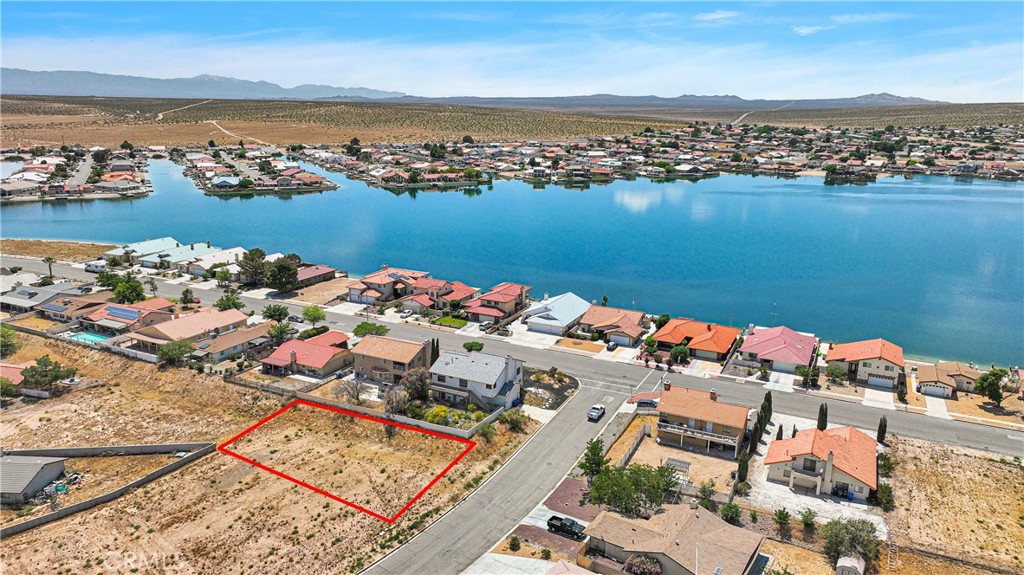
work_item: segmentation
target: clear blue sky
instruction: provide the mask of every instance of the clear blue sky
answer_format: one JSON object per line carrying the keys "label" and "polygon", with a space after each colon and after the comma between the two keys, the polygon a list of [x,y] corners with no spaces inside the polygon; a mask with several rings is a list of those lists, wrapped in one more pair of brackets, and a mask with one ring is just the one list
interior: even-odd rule
{"label": "clear blue sky", "polygon": [[724,94],[773,99],[840,97],[879,92],[959,102],[1023,101],[1024,97],[1024,2],[864,2],[570,3],[224,2],[218,3],[20,2],[2,1],[2,65],[37,70],[80,70],[168,78],[210,74],[273,82],[286,86],[308,83],[370,87],[427,96],[473,95],[484,96],[570,95],[600,93],[637,95]]}

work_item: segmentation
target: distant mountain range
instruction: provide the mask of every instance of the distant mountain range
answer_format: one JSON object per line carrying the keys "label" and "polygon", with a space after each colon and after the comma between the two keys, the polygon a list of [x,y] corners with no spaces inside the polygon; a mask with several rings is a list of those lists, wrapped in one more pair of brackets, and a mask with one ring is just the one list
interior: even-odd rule
{"label": "distant mountain range", "polygon": [[362,101],[414,104],[441,104],[500,107],[600,110],[606,108],[651,109],[671,109],[682,108],[750,110],[843,108],[941,104],[947,103],[918,98],[897,96],[889,93],[871,94],[848,98],[789,100],[748,100],[732,95],[711,96],[685,95],[669,98],[654,96],[623,96],[608,94],[556,97],[451,97],[429,98],[359,87],[349,88],[310,84],[287,88],[265,81],[251,81],[219,76],[203,75],[190,78],[162,79],[77,71],[32,71],[7,67],[0,69],[0,89],[4,94],[162,98],[252,99],[290,99],[357,102]]}
{"label": "distant mountain range", "polygon": [[299,99],[310,100],[331,97],[350,97],[370,99],[401,97],[405,93],[384,91],[358,87],[350,88],[310,84],[287,88],[265,81],[251,81],[219,76],[203,75],[190,78],[160,79],[77,71],[33,71],[5,67],[0,70],[0,89],[3,94],[156,98],[260,99]]}

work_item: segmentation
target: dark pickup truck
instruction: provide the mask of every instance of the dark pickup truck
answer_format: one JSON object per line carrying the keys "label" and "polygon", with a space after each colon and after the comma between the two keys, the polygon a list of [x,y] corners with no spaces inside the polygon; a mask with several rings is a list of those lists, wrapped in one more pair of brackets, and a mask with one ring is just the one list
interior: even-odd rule
{"label": "dark pickup truck", "polygon": [[583,535],[584,526],[574,520],[557,516],[552,516],[547,520],[548,531],[554,533],[559,533],[577,540],[583,539]]}

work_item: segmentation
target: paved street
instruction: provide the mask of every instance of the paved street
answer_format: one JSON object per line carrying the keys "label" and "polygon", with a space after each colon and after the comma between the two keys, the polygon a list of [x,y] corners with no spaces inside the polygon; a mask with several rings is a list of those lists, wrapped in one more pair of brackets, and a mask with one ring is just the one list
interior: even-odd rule
{"label": "paved street", "polygon": [[[517,453],[510,461],[461,504],[407,544],[370,569],[371,573],[458,573],[467,568],[525,516],[553,489],[581,454],[587,441],[597,435],[627,396],[636,391],[653,389],[661,374],[640,366],[599,360],[569,353],[521,346],[499,340],[485,339],[487,352],[501,354],[510,353],[536,367],[555,366],[585,381],[580,391],[564,404],[560,412]],[[798,392],[773,394],[775,412],[813,419],[821,402],[829,403],[829,422],[874,430],[881,415],[887,416],[889,433],[1018,456],[1024,454],[1024,435],[1020,432],[828,399]],[[755,407],[760,404],[766,390],[762,386],[672,374],[669,379],[675,383],[705,390],[716,388],[724,401]],[[389,324],[392,336],[415,340],[438,338],[443,348],[459,349],[470,336],[405,324]],[[326,324],[349,332],[362,318],[328,311]],[[585,413],[593,403],[605,403],[609,415],[598,424],[587,423]],[[96,276],[66,265],[54,265],[56,275],[92,280]],[[177,298],[184,286],[159,282],[159,295]],[[38,260],[17,260],[27,272],[46,273],[46,266]],[[205,304],[217,300],[221,291],[192,288]],[[263,299],[243,298],[249,309],[260,310],[269,302]],[[286,304],[293,313],[300,313],[302,305]]]}

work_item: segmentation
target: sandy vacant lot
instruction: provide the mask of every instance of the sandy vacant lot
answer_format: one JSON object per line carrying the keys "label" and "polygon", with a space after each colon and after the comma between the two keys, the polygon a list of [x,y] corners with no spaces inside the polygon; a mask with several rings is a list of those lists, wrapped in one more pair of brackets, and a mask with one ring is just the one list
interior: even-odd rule
{"label": "sandy vacant lot", "polygon": [[[0,545],[0,572],[31,573],[44,565],[52,571],[94,572],[101,558],[109,565],[130,553],[157,556],[172,562],[179,573],[352,573],[408,539],[474,488],[528,436],[512,433],[500,426],[492,443],[482,442],[392,526],[219,452],[98,508],[4,540]],[[158,370],[154,366],[64,343],[18,334],[22,346],[10,360],[20,362],[48,353],[54,359],[79,368],[81,375],[102,383],[52,399],[5,409],[0,422],[0,444],[13,447],[227,440],[285,405],[281,398],[229,385],[217,378],[181,369]],[[312,444],[316,426],[310,421],[283,433]],[[387,498],[392,492],[377,468],[378,475],[359,485],[374,486]],[[354,437],[374,430],[358,431],[357,426],[347,432]],[[398,485],[396,493],[423,486]],[[393,482],[400,471],[390,470]]]}
{"label": "sandy vacant lot", "polygon": [[[66,241],[31,240],[15,239],[3,239],[0,243],[0,253],[7,255],[14,255],[36,257],[41,258],[49,256],[61,261],[81,262],[94,259],[116,246],[106,244]],[[15,262],[5,261],[3,266],[19,265]]]}
{"label": "sandy vacant lot", "polygon": [[471,446],[460,442],[383,424],[307,405],[296,405],[253,431],[228,447],[231,451],[386,517],[393,517],[449,465]]}
{"label": "sandy vacant lot", "polygon": [[1020,487],[1024,481],[1024,470],[1019,461],[1000,460],[989,454],[902,438],[890,438],[890,453],[899,461],[890,483],[895,487],[897,510],[885,515],[893,537],[898,543],[994,566],[1018,570],[1024,567],[1024,492]]}

